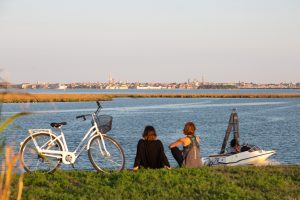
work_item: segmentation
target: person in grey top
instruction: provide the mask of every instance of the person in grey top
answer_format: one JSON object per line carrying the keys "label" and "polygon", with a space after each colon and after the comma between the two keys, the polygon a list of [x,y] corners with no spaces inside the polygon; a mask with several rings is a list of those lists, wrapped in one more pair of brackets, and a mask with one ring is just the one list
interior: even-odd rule
{"label": "person in grey top", "polygon": [[[201,167],[202,165],[201,159],[200,156],[200,140],[199,136],[196,136],[195,133],[196,127],[194,123],[192,122],[187,122],[184,127],[183,132],[186,136],[181,138],[174,142],[169,145],[169,147],[171,150],[173,156],[178,163],[180,167],[183,166],[194,168]],[[179,150],[178,146],[182,146],[183,150]]]}

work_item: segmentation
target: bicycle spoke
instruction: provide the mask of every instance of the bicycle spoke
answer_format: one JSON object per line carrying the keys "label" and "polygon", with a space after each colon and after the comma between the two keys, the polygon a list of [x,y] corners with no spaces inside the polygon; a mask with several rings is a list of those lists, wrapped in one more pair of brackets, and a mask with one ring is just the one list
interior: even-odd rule
{"label": "bicycle spoke", "polygon": [[42,145],[39,147],[42,149],[44,149],[46,145],[47,146],[52,142],[51,138],[50,140],[46,142]]}
{"label": "bicycle spoke", "polygon": [[117,164],[115,165],[120,166],[122,165],[112,160],[108,159],[106,159],[112,163]]}
{"label": "bicycle spoke", "polygon": [[35,168],[35,172],[38,168],[38,166],[40,162],[40,160],[38,158],[37,163]]}
{"label": "bicycle spoke", "polygon": [[[37,151],[35,147],[30,147],[30,151],[29,149],[30,153],[34,154],[38,152]],[[28,147],[27,146],[27,148],[28,148]]]}
{"label": "bicycle spoke", "polygon": [[[91,144],[89,151],[89,156],[91,161],[93,165],[97,170],[104,171],[109,171],[116,170],[118,171],[123,169],[125,160],[123,151],[119,145],[112,139],[106,136],[102,136],[104,141],[102,141],[100,137],[94,139]],[[103,142],[104,142],[106,148],[108,152],[107,153],[104,149]]]}
{"label": "bicycle spoke", "polygon": [[54,142],[54,145],[47,145],[51,143],[52,141],[52,137],[54,137],[49,135],[51,134],[45,133],[40,133],[33,136],[34,140],[31,138],[25,141],[21,148],[21,160],[24,167],[26,171],[31,172],[39,170],[43,171],[47,171],[49,172],[53,170],[59,166],[60,164],[60,160],[56,158],[50,157],[44,155],[36,149],[36,144],[42,150],[50,150],[59,151],[63,148],[56,142]]}

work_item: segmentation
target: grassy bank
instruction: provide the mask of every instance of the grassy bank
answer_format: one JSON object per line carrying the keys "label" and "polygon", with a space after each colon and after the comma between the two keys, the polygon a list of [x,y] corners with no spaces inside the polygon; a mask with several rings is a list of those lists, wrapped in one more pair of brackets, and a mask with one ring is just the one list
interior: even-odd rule
{"label": "grassy bank", "polygon": [[[25,174],[24,183],[23,199],[144,199],[214,199],[300,199],[300,165],[294,166],[279,166],[257,167],[224,167],[192,169],[154,170],[144,170],[136,172],[126,171],[120,173],[110,174],[105,174],[87,171],[71,171],[57,172],[53,174]],[[12,190],[12,197],[16,197],[16,190]]]}
{"label": "grassy bank", "polygon": [[9,103],[33,102],[70,102],[93,101],[97,101],[95,100],[106,101],[111,100],[114,98],[127,98],[125,97],[132,98],[300,98],[300,93],[294,94],[37,94],[15,93],[0,93],[0,102]]}

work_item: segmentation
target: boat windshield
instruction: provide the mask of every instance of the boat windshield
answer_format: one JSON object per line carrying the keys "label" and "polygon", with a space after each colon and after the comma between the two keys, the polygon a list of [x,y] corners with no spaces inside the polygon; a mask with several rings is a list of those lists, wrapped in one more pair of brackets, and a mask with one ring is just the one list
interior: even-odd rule
{"label": "boat windshield", "polygon": [[250,152],[261,150],[261,148],[255,145],[249,144],[244,144],[242,145],[241,146],[241,152],[249,151]]}

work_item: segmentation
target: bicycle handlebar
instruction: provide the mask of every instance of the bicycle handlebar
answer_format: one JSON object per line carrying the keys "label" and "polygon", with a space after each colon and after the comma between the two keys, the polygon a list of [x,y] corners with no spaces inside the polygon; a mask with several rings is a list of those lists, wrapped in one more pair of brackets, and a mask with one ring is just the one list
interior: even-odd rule
{"label": "bicycle handlebar", "polygon": [[76,116],[76,120],[77,119],[83,118],[83,120],[86,120],[86,117],[91,116],[91,114],[88,114],[84,115]]}
{"label": "bicycle handlebar", "polygon": [[[93,115],[91,114],[85,114],[87,115],[82,115],[76,116],[76,120],[77,119],[83,118],[83,120],[86,120],[86,117],[91,116]],[[102,107],[99,101],[96,101],[98,107],[96,111],[93,113],[97,114],[100,110]]]}

